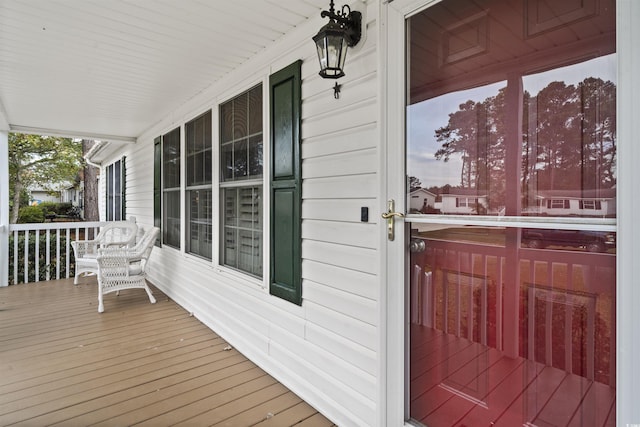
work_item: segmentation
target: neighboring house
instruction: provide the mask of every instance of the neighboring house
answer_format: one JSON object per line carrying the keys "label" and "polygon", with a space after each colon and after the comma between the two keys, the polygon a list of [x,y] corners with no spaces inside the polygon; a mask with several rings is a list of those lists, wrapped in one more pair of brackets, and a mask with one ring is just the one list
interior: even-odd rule
{"label": "neighboring house", "polygon": [[84,183],[81,179],[79,182],[74,182],[55,184],[48,189],[40,187],[29,187],[29,194],[30,204],[37,205],[45,202],[64,203],[68,203],[77,208],[83,217],[82,213],[84,206],[83,194],[84,188]]}
{"label": "neighboring house", "polygon": [[66,203],[70,203],[73,207],[77,208],[80,218],[84,218],[84,182],[82,179],[79,183],[75,183],[65,186],[61,191],[61,202]]}
{"label": "neighboring house", "polygon": [[[639,115],[640,83],[640,2],[633,0],[586,0],[552,8],[547,1],[403,0],[352,1],[349,8],[363,13],[363,38],[349,51],[337,94],[333,80],[321,79],[313,37],[328,21],[319,17],[326,0],[243,0],[224,3],[195,1],[64,2],[4,0],[0,5],[0,61],[3,65],[0,101],[0,174],[7,177],[7,131],[41,131],[102,140],[86,156],[100,168],[100,219],[114,220],[135,216],[142,227],[161,227],[161,246],[153,250],[148,269],[151,282],[273,376],[340,426],[467,425],[632,425],[640,423],[640,387],[637,265],[640,258],[637,186],[640,181]],[[615,81],[617,98],[600,109],[617,111],[615,132],[597,134],[616,138],[616,209],[583,199],[583,209],[617,214],[615,218],[524,216],[522,209],[523,131],[536,132],[540,113],[527,94],[564,79],[570,87],[587,78]],[[430,139],[471,96],[475,106],[490,97],[505,103],[490,124],[485,110],[468,115],[473,140],[464,149],[467,157],[491,147],[488,133],[498,128],[505,133],[504,151],[463,166],[469,173],[503,164],[504,216],[472,216],[474,204],[486,206],[486,193],[442,195],[441,209],[449,215],[412,215],[413,199],[406,191],[408,132],[416,124],[416,140]],[[617,250],[605,253],[521,247],[521,228],[564,228],[617,232]],[[425,148],[424,185],[443,184],[442,164]],[[416,223],[441,234],[414,245],[408,233]],[[7,248],[8,209],[0,210],[0,243]],[[434,100],[432,113],[408,117],[410,108]],[[500,237],[483,244],[466,239],[470,231],[481,237]],[[588,137],[587,114],[575,140]],[[433,195],[420,191],[415,201],[421,206]],[[546,135],[540,124],[540,152]],[[574,140],[558,138],[560,148]],[[602,147],[584,143],[583,151]]]}
{"label": "neighboring house", "polygon": [[571,216],[594,217],[608,218],[616,216],[616,190],[614,189],[575,191],[558,190],[550,191],[542,191],[538,193],[535,199],[535,205],[526,209],[526,212],[530,214],[554,216]]}
{"label": "neighboring house", "polygon": [[44,202],[52,202],[57,203],[62,201],[62,190],[53,190],[34,186],[28,189],[29,195],[29,200],[31,205],[38,205]]}
{"label": "neighboring house", "polygon": [[488,206],[487,195],[474,190],[462,189],[451,189],[451,192],[447,194],[441,194],[441,203],[439,208],[443,214],[477,215],[486,213]]}
{"label": "neighboring house", "polygon": [[410,212],[418,211],[426,214],[428,208],[434,208],[436,200],[436,195],[427,190],[423,188],[419,188],[409,193],[408,198],[409,198],[408,203]]}

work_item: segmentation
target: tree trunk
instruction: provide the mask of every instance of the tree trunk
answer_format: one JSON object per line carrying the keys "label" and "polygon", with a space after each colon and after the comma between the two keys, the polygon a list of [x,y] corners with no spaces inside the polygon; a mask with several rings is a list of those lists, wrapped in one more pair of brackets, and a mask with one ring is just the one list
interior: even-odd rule
{"label": "tree trunk", "polygon": [[13,207],[12,209],[11,220],[10,222],[14,224],[18,222],[19,215],[21,194],[23,190],[23,185],[18,172],[17,178],[14,184]]}
{"label": "tree trunk", "polygon": [[[93,166],[87,164],[84,169],[84,219],[87,221],[99,221],[98,194],[98,183],[97,179],[99,174],[99,169]],[[82,140],[83,154],[86,154],[95,143],[93,140]]]}

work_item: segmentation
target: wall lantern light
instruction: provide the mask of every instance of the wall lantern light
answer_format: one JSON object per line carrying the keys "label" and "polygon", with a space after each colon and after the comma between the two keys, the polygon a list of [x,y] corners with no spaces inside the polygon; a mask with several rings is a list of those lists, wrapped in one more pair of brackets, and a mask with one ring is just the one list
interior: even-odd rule
{"label": "wall lantern light", "polygon": [[341,11],[335,12],[333,0],[331,0],[329,11],[324,10],[320,13],[322,18],[329,17],[329,21],[325,26],[324,25],[313,39],[316,45],[320,68],[319,74],[324,78],[337,79],[345,75],[343,70],[347,51],[347,47],[354,47],[359,41],[361,37],[361,26],[362,16],[360,12],[355,11],[351,11],[349,5],[344,5]]}

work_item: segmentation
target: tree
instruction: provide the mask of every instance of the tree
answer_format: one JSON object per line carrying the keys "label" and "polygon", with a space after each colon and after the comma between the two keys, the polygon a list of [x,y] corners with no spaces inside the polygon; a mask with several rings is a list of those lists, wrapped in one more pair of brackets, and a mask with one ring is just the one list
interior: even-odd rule
{"label": "tree", "polygon": [[422,188],[422,184],[420,180],[416,177],[412,176],[409,176],[409,191],[411,192],[418,189]]}
{"label": "tree", "polygon": [[52,190],[51,186],[62,182],[74,180],[83,164],[81,145],[68,138],[62,138],[14,133],[9,133],[9,178],[12,189],[13,199],[11,222],[16,224],[21,204],[20,195],[31,185],[38,185]]}
{"label": "tree", "polygon": [[[84,219],[87,221],[99,221],[98,200],[98,189],[97,180],[99,169],[86,163],[84,170],[83,176],[84,182],[84,198],[83,202],[84,208]],[[82,150],[85,155],[95,144],[95,140],[82,140]]]}

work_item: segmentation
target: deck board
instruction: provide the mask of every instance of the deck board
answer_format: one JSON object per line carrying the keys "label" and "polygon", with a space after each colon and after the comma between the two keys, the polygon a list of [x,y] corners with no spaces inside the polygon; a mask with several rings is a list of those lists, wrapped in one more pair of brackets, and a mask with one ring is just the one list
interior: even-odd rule
{"label": "deck board", "polygon": [[71,279],[10,286],[0,289],[0,384],[0,425],[28,426],[51,425],[100,425],[104,426],[181,424],[195,426],[222,423],[226,425],[333,426],[329,420],[247,359],[217,335],[156,289],[157,304],[150,304],[145,292],[136,289],[105,295],[105,313],[97,313],[97,293],[94,277],[74,286]]}

